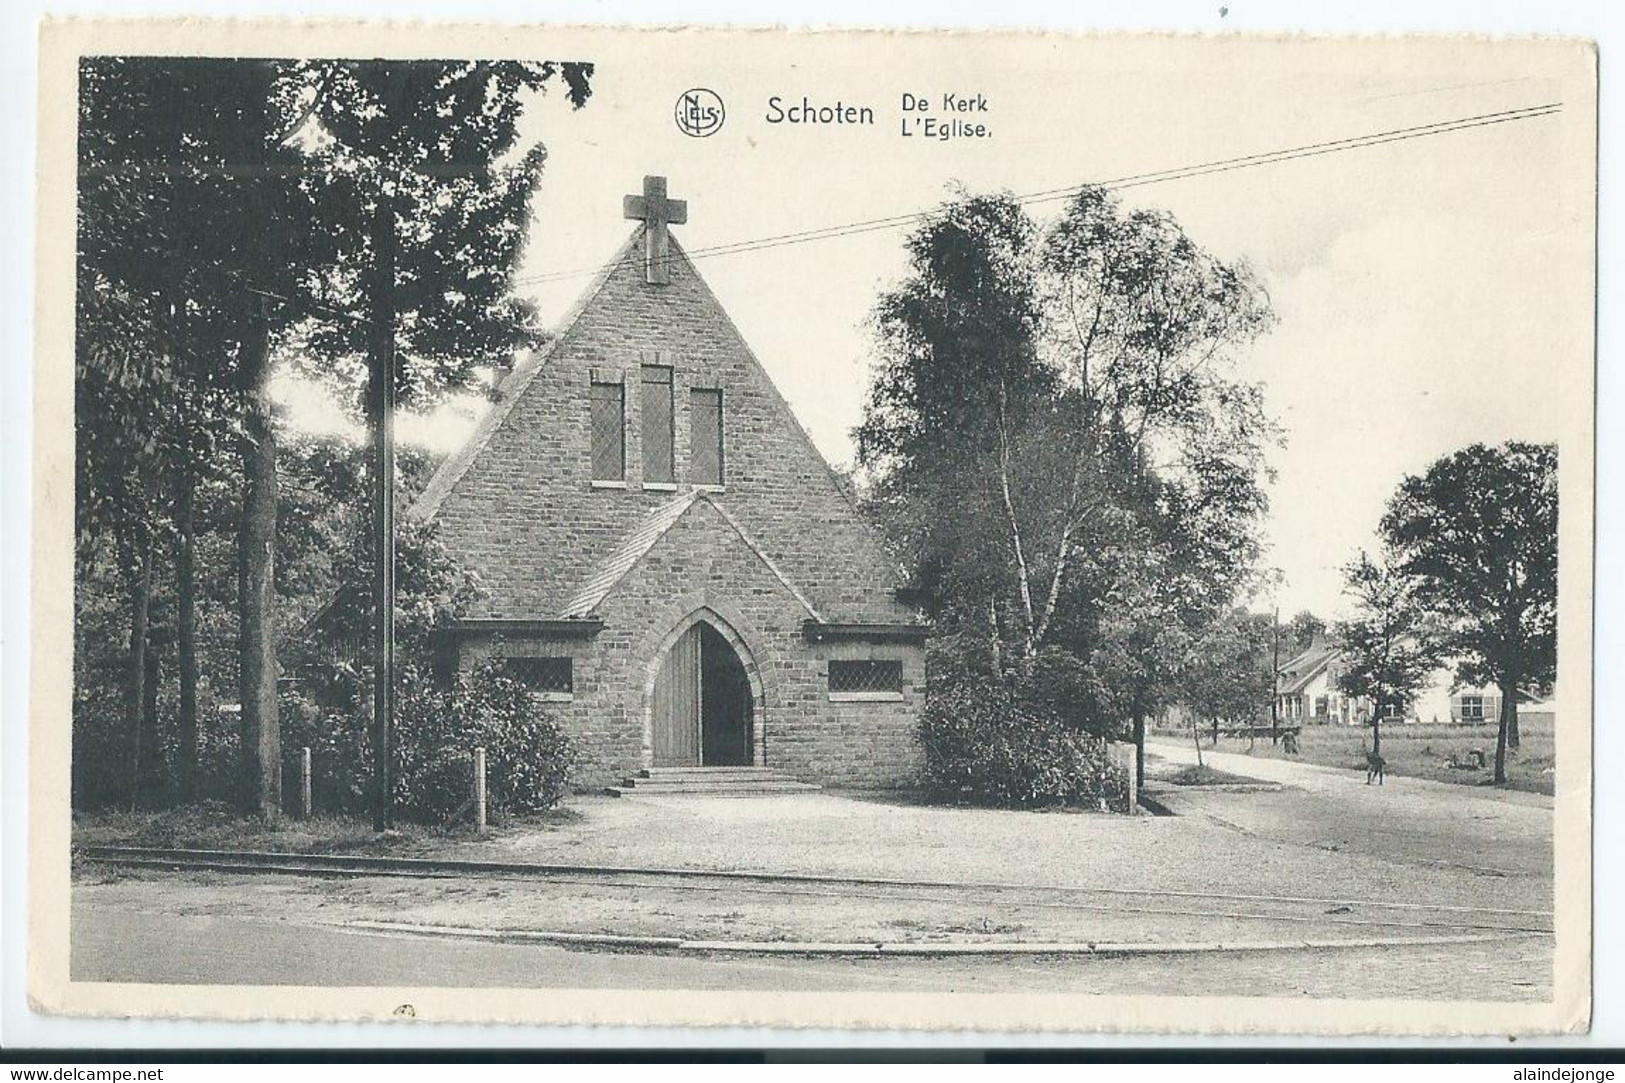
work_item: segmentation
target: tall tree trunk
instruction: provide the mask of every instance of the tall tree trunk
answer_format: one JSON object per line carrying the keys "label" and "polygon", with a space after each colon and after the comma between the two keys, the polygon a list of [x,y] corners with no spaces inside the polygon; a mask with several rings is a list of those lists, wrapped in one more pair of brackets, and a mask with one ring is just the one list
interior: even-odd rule
{"label": "tall tree trunk", "polygon": [[988,600],[989,636],[990,659],[995,678],[1002,680],[1004,669],[1002,634],[999,622],[997,602],[991,595]]}
{"label": "tall tree trunk", "polygon": [[244,812],[275,820],[281,805],[281,764],[277,688],[274,574],[277,507],[277,462],[270,396],[269,328],[264,305],[256,298],[249,316],[240,361],[243,384],[243,432],[242,451],[244,484],[239,539],[239,670],[243,765],[240,802]]}
{"label": "tall tree trunk", "polygon": [[150,533],[143,531],[143,535],[134,548],[135,565],[130,581],[131,623],[128,650],[126,721],[129,744],[127,764],[130,772],[129,802],[132,809],[138,806],[144,798],[142,768],[145,753],[144,740],[148,671],[147,655],[150,649],[150,619],[152,588],[152,543]]}
{"label": "tall tree trunk", "polygon": [[1380,703],[1373,715],[1372,730],[1372,756],[1381,756],[1381,710]]}
{"label": "tall tree trunk", "polygon": [[195,533],[194,506],[196,482],[195,473],[188,466],[184,471],[176,508],[178,541],[175,559],[176,577],[176,627],[178,695],[176,786],[178,800],[185,804],[197,798],[198,745],[195,575]]}
{"label": "tall tree trunk", "polygon": [[1022,660],[1023,673],[1029,676],[1032,672],[1038,645],[1037,619],[1031,589],[1031,577],[1019,521],[1013,502],[1010,482],[1011,468],[1005,408],[1005,392],[1001,386],[1000,393],[999,433],[1000,448],[999,475],[1000,491],[1016,565],[1023,617]]}
{"label": "tall tree trunk", "polygon": [[1494,782],[1503,784],[1506,780],[1505,764],[1507,747],[1516,747],[1511,738],[1516,726],[1516,681],[1506,680],[1501,683],[1501,700],[1494,774]]}

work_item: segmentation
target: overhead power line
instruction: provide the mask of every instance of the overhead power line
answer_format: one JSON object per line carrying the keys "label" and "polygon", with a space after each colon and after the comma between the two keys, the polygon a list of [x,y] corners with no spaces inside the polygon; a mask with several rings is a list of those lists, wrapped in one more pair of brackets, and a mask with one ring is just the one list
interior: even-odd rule
{"label": "overhead power line", "polygon": [[[1022,205],[1035,205],[1069,199],[1090,186],[1114,191],[1280,163],[1484,127],[1555,115],[1563,109],[1561,101],[1534,106],[1462,117],[1415,126],[1392,129],[1166,169],[1033,192],[1018,196],[1015,201]],[[894,229],[923,221],[933,211],[919,210],[893,215],[687,250],[686,257],[691,260],[765,250],[783,246]],[[601,265],[515,278],[514,285],[547,283],[593,275],[604,269]]]}

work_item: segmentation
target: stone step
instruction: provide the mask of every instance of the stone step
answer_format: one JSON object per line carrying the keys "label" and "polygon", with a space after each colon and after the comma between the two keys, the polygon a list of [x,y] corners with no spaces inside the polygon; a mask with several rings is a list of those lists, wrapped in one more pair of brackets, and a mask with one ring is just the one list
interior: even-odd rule
{"label": "stone step", "polygon": [[764,767],[658,767],[641,770],[637,776],[624,779],[619,786],[610,787],[608,793],[617,796],[636,794],[689,794],[719,796],[754,795],[816,791],[819,787],[814,784],[802,782],[783,772]]}
{"label": "stone step", "polygon": [[639,771],[637,777],[654,780],[659,779],[692,779],[787,778],[791,777],[783,772],[767,767],[746,766],[708,767],[660,767],[646,768]]}
{"label": "stone step", "polygon": [[[667,795],[729,797],[815,792],[820,788],[816,785],[790,781],[745,782],[728,785],[702,786],[679,784],[649,784],[647,780],[628,780],[628,784],[608,787],[606,791],[610,796],[663,796]],[[635,785],[629,784],[635,781],[640,784]]]}
{"label": "stone step", "polygon": [[653,779],[631,778],[622,780],[621,786],[630,789],[655,791],[660,790],[689,789],[706,792],[741,787],[778,787],[798,789],[818,789],[816,785],[785,777],[773,777],[756,779]]}

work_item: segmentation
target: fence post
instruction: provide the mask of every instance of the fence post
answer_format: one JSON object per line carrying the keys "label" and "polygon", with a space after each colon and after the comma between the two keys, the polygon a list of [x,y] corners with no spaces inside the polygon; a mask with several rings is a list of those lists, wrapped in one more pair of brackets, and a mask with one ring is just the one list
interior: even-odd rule
{"label": "fence post", "polygon": [[1139,813],[1138,795],[1139,791],[1137,772],[1137,763],[1138,747],[1134,744],[1115,742],[1109,742],[1108,747],[1109,758],[1115,768],[1123,773],[1125,778],[1126,804],[1125,812],[1131,815]]}
{"label": "fence post", "polygon": [[473,755],[475,829],[477,833],[484,834],[487,827],[486,751],[484,747],[475,747]]}
{"label": "fence post", "polygon": [[309,819],[312,814],[312,756],[310,747],[303,746],[300,753],[300,813],[302,819]]}

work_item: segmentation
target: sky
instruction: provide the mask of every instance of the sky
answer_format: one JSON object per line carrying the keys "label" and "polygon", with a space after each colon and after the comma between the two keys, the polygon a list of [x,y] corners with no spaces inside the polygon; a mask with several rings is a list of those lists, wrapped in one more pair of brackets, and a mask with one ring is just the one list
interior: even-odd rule
{"label": "sky", "polygon": [[[1374,540],[1383,505],[1405,475],[1472,441],[1537,440],[1577,446],[1589,440],[1589,356],[1574,336],[1590,326],[1592,294],[1573,288],[1590,260],[1584,100],[1592,93],[1575,47],[1373,40],[1355,48],[1305,41],[1054,37],[825,39],[799,34],[733,48],[651,35],[647,45],[598,58],[590,104],[573,112],[559,95],[542,99],[525,118],[525,133],[549,149],[519,286],[555,322],[632,229],[620,206],[648,172],[668,176],[671,196],[688,200],[688,222],[673,231],[689,250],[918,211],[942,202],[952,186],[1027,193],[1552,102],[1565,102],[1565,114],[1124,190],[1124,203],[1170,211],[1193,239],[1222,259],[1250,262],[1269,292],[1279,325],[1238,357],[1239,375],[1263,383],[1267,407],[1287,432],[1287,445],[1273,456],[1265,560],[1281,577],[1253,608],[1343,614],[1339,567]],[[865,322],[878,294],[903,275],[903,228],[698,259],[697,265],[827,459],[848,464],[873,352]],[[940,120],[943,94],[985,97],[989,138],[941,141],[901,137],[903,94],[927,99]],[[467,436],[483,404],[461,400],[430,418],[403,418],[401,439],[449,450]],[[683,135],[671,116],[681,92],[699,85],[717,92],[729,111],[721,130],[706,139]],[[870,106],[874,125],[769,124],[773,95],[784,104]],[[297,423],[320,429],[338,422],[307,388],[283,387]]]}

